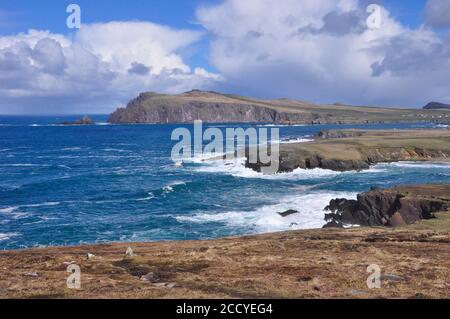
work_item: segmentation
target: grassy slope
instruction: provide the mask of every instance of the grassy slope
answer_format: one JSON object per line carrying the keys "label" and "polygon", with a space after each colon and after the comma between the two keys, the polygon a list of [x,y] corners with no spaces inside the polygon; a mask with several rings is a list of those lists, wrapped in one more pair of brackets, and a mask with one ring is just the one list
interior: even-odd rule
{"label": "grassy slope", "polygon": [[148,99],[141,103],[145,106],[150,108],[159,105],[167,105],[176,106],[191,101],[215,103],[246,104],[274,109],[280,112],[295,113],[314,113],[326,117],[327,116],[348,122],[379,121],[405,121],[436,120],[447,121],[450,117],[450,110],[426,110],[376,107],[358,106],[352,106],[340,104],[326,105],[328,104],[317,104],[298,100],[286,99],[277,99],[267,100],[244,97],[236,95],[226,95],[213,92],[193,91],[177,95],[171,95],[151,93],[147,93]]}
{"label": "grassy slope", "polygon": [[[370,150],[379,149],[388,151],[399,148],[412,149],[418,148],[420,149],[450,151],[450,130],[407,130],[403,131],[393,130],[386,130],[382,131],[359,131],[364,132],[364,136],[344,138],[321,139],[317,139],[313,142],[308,143],[290,144],[285,144],[281,146],[280,151],[293,154],[303,151],[320,154],[324,159],[353,160],[359,160],[364,158]],[[359,130],[353,130],[355,133]]]}

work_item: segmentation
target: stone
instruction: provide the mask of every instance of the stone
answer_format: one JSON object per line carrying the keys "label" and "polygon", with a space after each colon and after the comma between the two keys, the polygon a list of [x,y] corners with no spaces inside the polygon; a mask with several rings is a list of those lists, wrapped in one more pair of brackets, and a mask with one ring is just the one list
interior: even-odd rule
{"label": "stone", "polygon": [[153,283],[157,283],[161,280],[160,279],[154,272],[150,272],[145,275],[141,276],[140,280],[141,279],[143,281]]}
{"label": "stone", "polygon": [[134,253],[131,247],[128,247],[125,254],[127,255],[125,256],[132,257],[134,256]]}
{"label": "stone", "polygon": [[278,212],[279,215],[283,217],[287,217],[294,214],[298,214],[299,212],[295,210],[291,210],[293,209],[289,210],[288,210],[284,212]]}
{"label": "stone", "polygon": [[29,273],[25,273],[24,276],[36,278],[40,276],[39,275],[37,272],[27,272]]}
{"label": "stone", "polygon": [[176,283],[168,283],[166,286],[167,288],[172,289],[176,287]]}

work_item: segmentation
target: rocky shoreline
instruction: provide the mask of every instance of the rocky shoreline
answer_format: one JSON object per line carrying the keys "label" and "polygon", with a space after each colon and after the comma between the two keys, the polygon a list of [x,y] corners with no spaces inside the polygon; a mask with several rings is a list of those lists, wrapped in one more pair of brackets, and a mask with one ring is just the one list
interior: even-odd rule
{"label": "rocky shoreline", "polygon": [[447,211],[450,207],[450,185],[423,185],[419,186],[399,187],[384,190],[380,189],[375,189],[358,195],[357,200],[339,199],[333,199],[325,209],[331,213],[325,215],[325,220],[329,223],[324,227],[342,227],[345,225],[354,225],[376,227],[398,227],[413,224],[421,221],[435,218],[437,212]]}
{"label": "rocky shoreline", "polygon": [[[314,142],[291,144],[282,144],[280,148],[279,165],[278,173],[292,172],[297,169],[313,169],[318,168],[339,171],[358,171],[368,169],[373,165],[379,163],[388,163],[404,161],[450,161],[450,130],[407,130],[403,131],[391,130],[378,131],[374,130],[323,131]],[[259,162],[255,163],[250,163],[247,157],[246,166],[260,173],[265,165]]]}

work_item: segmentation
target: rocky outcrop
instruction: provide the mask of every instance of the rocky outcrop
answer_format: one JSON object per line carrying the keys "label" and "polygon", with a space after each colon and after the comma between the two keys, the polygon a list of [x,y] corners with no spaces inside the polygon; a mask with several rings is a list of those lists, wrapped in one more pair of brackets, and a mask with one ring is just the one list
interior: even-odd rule
{"label": "rocky outcrop", "polygon": [[444,211],[450,208],[450,201],[447,199],[450,194],[450,189],[449,185],[442,185],[441,189],[445,194],[445,198],[437,198],[433,196],[424,196],[418,191],[412,193],[406,188],[401,189],[397,188],[385,190],[376,189],[357,195],[357,200],[339,199],[332,200],[325,210],[332,212],[325,215],[325,219],[328,223],[325,227],[338,227],[344,225],[377,226],[385,226],[394,227],[412,224],[425,219],[431,219],[435,217],[434,213]]}
{"label": "rocky outcrop", "polygon": [[[450,161],[450,133],[438,130],[380,131],[342,130],[344,131],[332,131],[319,133],[319,138],[312,142],[293,144],[281,144],[279,151],[279,173],[291,172],[297,169],[313,169],[318,168],[339,171],[358,171],[368,169],[373,165],[379,163],[388,163],[404,161]],[[246,166],[260,173],[265,165],[259,162],[251,163],[247,159]]]}
{"label": "rocky outcrop", "polygon": [[85,116],[80,119],[72,122],[68,121],[61,123],[61,125],[95,125],[95,123],[90,117],[86,116]]}

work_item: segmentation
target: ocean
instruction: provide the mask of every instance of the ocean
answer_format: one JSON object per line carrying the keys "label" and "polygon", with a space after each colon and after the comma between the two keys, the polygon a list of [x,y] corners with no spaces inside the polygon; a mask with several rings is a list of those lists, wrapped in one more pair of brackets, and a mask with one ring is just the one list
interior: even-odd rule
{"label": "ocean", "polygon": [[[0,249],[9,249],[93,243],[204,239],[298,229],[320,228],[325,224],[323,209],[331,199],[339,197],[355,198],[357,193],[369,190],[371,186],[386,187],[405,184],[450,182],[450,165],[443,163],[406,163],[380,164],[366,171],[341,173],[318,169],[312,170],[300,170],[290,173],[266,176],[247,169],[240,163],[207,162],[193,161],[180,166],[171,161],[170,154],[175,142],[171,140],[171,132],[178,127],[185,127],[192,130],[193,125],[107,125],[105,116],[93,116],[94,120],[101,124],[94,126],[62,126],[54,124],[80,117],[22,117],[0,116]],[[306,141],[319,131],[340,128],[391,129],[428,128],[442,128],[430,123],[400,124],[346,125],[303,125],[279,127],[282,142]],[[300,213],[283,218],[276,213],[295,209]],[[247,124],[237,125],[203,125],[207,127],[251,127]]]}

